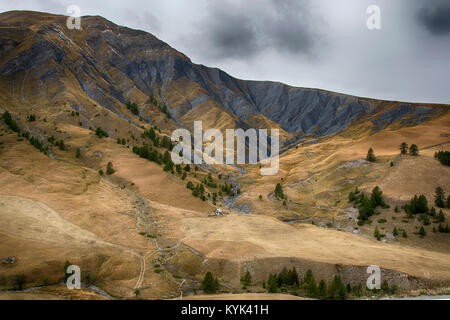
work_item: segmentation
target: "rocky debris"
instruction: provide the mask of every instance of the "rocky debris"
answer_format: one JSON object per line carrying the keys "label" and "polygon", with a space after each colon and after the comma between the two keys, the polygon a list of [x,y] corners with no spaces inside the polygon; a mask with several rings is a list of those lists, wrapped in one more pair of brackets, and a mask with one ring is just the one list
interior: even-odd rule
{"label": "rocky debris", "polygon": [[347,162],[338,167],[336,170],[358,167],[368,162],[364,159],[358,159],[360,160],[356,160],[348,162]]}
{"label": "rocky debris", "polygon": [[345,213],[347,218],[355,220],[357,220],[357,219],[359,215],[359,210],[353,207],[351,207],[343,210]]}
{"label": "rocky debris", "polygon": [[16,263],[17,259],[14,257],[7,257],[3,259],[2,262],[4,264],[11,264],[11,265]]}
{"label": "rocky debris", "polygon": [[230,213],[222,210],[223,209],[218,208],[216,209],[215,209],[213,213],[212,212],[211,216],[225,216],[229,214]]}

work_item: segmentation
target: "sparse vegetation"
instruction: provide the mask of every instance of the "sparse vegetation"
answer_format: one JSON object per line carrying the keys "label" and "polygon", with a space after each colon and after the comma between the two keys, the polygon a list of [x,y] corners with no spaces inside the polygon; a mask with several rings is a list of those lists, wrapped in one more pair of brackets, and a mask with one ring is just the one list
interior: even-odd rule
{"label": "sparse vegetation", "polygon": [[27,120],[28,122],[32,122],[36,121],[36,116],[33,114],[29,114],[31,115],[27,115]]}
{"label": "sparse vegetation", "polygon": [[128,102],[127,102],[126,106],[128,110],[130,110],[133,114],[138,115],[139,115],[139,108],[137,104],[133,102],[134,103]]}
{"label": "sparse vegetation", "polygon": [[375,209],[379,206],[383,208],[389,208],[389,206],[384,202],[381,189],[377,185],[373,190],[371,195],[369,199],[364,193],[363,193],[358,190],[358,188],[353,192],[349,193],[349,202],[354,202],[355,207],[359,210],[358,223],[360,225],[362,225],[369,220],[370,217],[375,214]]}

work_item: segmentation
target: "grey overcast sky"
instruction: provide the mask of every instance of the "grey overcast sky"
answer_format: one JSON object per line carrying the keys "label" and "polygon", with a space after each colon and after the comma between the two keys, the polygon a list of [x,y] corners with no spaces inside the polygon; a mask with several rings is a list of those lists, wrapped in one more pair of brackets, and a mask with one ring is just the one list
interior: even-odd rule
{"label": "grey overcast sky", "polygon": [[[42,0],[36,1],[16,0],[0,2],[0,12],[21,9],[67,14],[67,7],[72,4],[79,6],[83,15],[101,15],[117,24],[148,31],[188,56],[196,63],[219,68],[238,78],[250,80],[269,80],[283,82],[294,86],[318,88],[356,95],[382,99],[423,102],[450,103],[450,0],[189,0],[131,0],[125,1],[103,0]],[[377,5],[381,10],[381,30],[369,30],[365,24],[369,16],[367,9],[369,5]]]}

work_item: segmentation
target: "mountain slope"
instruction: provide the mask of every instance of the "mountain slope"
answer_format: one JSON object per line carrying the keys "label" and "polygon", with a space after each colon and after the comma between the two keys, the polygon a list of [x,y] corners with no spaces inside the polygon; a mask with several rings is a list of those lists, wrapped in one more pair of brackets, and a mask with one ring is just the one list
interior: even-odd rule
{"label": "mountain slope", "polygon": [[[0,264],[0,288],[12,288],[16,275],[25,274],[28,287],[59,283],[67,260],[98,278],[100,287],[116,297],[135,299],[139,288],[139,298],[173,298],[199,289],[204,274],[209,271],[219,278],[222,290],[233,293],[241,290],[240,279],[248,269],[257,284],[255,291],[265,290],[259,285],[270,275],[295,266],[301,277],[311,268],[319,280],[331,281],[337,273],[350,285],[365,284],[367,264],[379,265],[390,284],[406,290],[428,284],[446,285],[450,283],[449,235],[432,231],[439,226],[434,222],[426,227],[427,237],[415,235],[423,223],[416,217],[409,219],[395,210],[416,194],[424,194],[431,200],[438,184],[450,193],[450,171],[432,156],[436,150],[449,148],[450,115],[448,106],[392,102],[361,98],[314,89],[294,88],[280,83],[237,80],[220,70],[194,64],[185,56],[148,33],[118,26],[100,17],[82,17],[82,31],[66,29],[66,17],[43,13],[14,11],[0,14],[0,115],[8,110],[21,132],[0,118],[0,216],[7,224],[0,231],[0,258],[16,257],[15,265]],[[163,141],[177,126],[191,127],[193,120],[203,120],[204,127],[227,128],[279,128],[287,146],[280,157],[280,171],[275,176],[260,176],[259,166],[192,166],[173,168],[141,156],[133,147],[147,146],[161,157],[170,147],[163,147],[150,138],[150,129]],[[380,185],[391,208],[382,210],[372,224],[358,226],[347,195],[356,188],[369,193],[375,185]],[[420,156],[399,155],[398,145],[403,141],[420,145]],[[206,187],[204,198],[195,197],[187,182]],[[275,199],[272,194],[278,182],[288,197],[286,201]],[[379,161],[370,164],[363,159],[371,146]],[[375,226],[387,235],[381,242],[373,238]],[[408,233],[408,239],[392,235],[394,226]],[[226,216],[210,216],[218,206],[231,213]],[[111,161],[115,171],[103,175]],[[447,220],[450,216],[450,209],[443,209]]]}
{"label": "mountain slope", "polygon": [[[37,99],[61,100],[69,99],[78,111],[85,109],[89,100],[122,116],[126,101],[136,101],[140,107],[140,114],[145,121],[155,121],[163,127],[173,127],[173,123],[161,116],[147,98],[150,93],[168,106],[175,123],[191,128],[193,115],[206,114],[213,109],[220,112],[214,116],[228,119],[219,130],[231,125],[245,128],[250,127],[256,117],[263,117],[263,123],[277,123],[282,130],[282,137],[286,139],[308,133],[327,135],[342,131],[352,124],[370,120],[377,131],[399,120],[402,125],[420,123],[448,109],[444,106],[392,102],[361,98],[314,89],[295,88],[279,83],[264,81],[247,81],[235,79],[221,70],[194,64],[185,56],[150,34],[118,26],[100,17],[82,17],[82,30],[68,30],[65,25],[66,17],[32,12],[19,12],[15,11],[0,14],[0,76],[4,88],[3,94],[15,98],[16,102],[27,100],[35,104]],[[218,125],[212,118],[204,127]]]}

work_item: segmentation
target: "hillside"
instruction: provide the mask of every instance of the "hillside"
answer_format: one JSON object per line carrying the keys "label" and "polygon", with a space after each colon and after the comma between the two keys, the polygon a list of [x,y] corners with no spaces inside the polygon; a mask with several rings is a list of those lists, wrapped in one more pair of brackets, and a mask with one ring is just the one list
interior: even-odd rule
{"label": "hillside", "polygon": [[[67,30],[65,16],[25,11],[0,13],[0,222],[0,259],[15,257],[15,264],[0,263],[0,290],[14,288],[20,275],[26,276],[25,287],[40,286],[36,293],[48,298],[60,295],[69,298],[105,298],[86,288],[78,294],[70,294],[60,285],[66,261],[81,266],[84,283],[97,286],[116,298],[172,299],[181,295],[200,293],[200,283],[207,270],[218,276],[222,293],[244,294],[240,280],[247,270],[251,273],[254,283],[247,297],[266,291],[262,286],[270,275],[295,266],[301,277],[311,268],[318,280],[331,281],[336,274],[353,287],[366,281],[366,266],[374,264],[382,268],[385,280],[406,293],[413,289],[444,289],[450,286],[450,239],[448,233],[434,231],[439,225],[434,216],[426,226],[421,215],[408,216],[403,209],[395,212],[416,195],[425,194],[431,209],[436,187],[441,186],[447,196],[450,192],[450,169],[434,158],[435,151],[450,149],[450,109],[448,105],[386,101],[356,97],[316,89],[296,88],[279,83],[238,80],[220,70],[192,63],[189,58],[148,33],[119,26],[101,17],[82,17],[82,30]],[[193,120],[203,120],[203,128],[279,128],[284,144],[278,175],[261,177],[258,165],[175,166],[169,159],[171,131],[180,127],[191,129]],[[368,195],[379,185],[390,208],[380,209],[366,224],[358,225],[358,210],[349,201],[349,193],[357,188]],[[400,155],[399,147],[402,142],[419,145],[419,156]],[[374,149],[377,161],[368,163],[365,159],[369,147]],[[286,200],[273,196],[277,182],[282,187]],[[217,207],[225,210],[229,216],[210,216]],[[443,208],[444,226],[450,218],[450,209]],[[385,236],[379,242],[374,236],[375,227]],[[407,238],[393,234],[394,227],[408,234]],[[422,226],[427,236],[418,234]]]}

